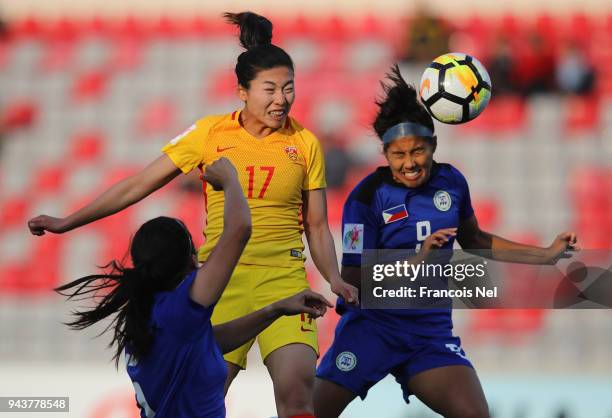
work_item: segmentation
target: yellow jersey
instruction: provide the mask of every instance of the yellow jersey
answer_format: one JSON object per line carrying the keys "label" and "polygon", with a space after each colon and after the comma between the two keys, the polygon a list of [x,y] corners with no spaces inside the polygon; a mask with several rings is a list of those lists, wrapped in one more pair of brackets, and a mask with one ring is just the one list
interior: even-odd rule
{"label": "yellow jersey", "polygon": [[[196,122],[191,128],[168,143],[162,150],[184,174],[196,168],[200,168],[222,157],[228,158],[235,167],[251,212],[252,220],[252,234],[239,262],[245,264],[281,267],[289,267],[304,262],[302,237],[303,229],[301,220],[302,192],[326,187],[324,159],[320,143],[313,134],[289,117],[282,128],[263,138],[257,138],[248,133],[239,123],[239,111],[230,114],[208,116]],[[198,252],[199,261],[205,261],[216,244],[223,231],[224,191],[214,191],[210,185],[203,183],[206,222],[204,231],[205,242]]]}

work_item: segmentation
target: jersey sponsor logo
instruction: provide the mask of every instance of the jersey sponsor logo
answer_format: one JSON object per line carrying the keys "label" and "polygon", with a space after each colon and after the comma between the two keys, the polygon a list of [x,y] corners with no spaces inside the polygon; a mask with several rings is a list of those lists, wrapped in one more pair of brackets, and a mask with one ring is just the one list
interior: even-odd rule
{"label": "jersey sponsor logo", "polygon": [[336,359],[336,365],[338,369],[344,372],[347,372],[352,370],[356,367],[357,363],[357,358],[354,353],[348,351],[344,351],[339,354]]}
{"label": "jersey sponsor logo", "polygon": [[467,360],[465,353],[461,347],[455,344],[452,344],[448,343],[450,344],[445,344],[446,348],[448,348],[452,353],[456,354],[460,357]]}
{"label": "jersey sponsor logo", "polygon": [[382,214],[385,224],[388,224],[408,217],[409,215],[406,208],[405,204],[397,206],[384,210]]}
{"label": "jersey sponsor logo", "polygon": [[196,126],[197,125],[193,124],[185,131],[171,140],[170,143],[170,144],[175,145],[188,134],[196,128]]}
{"label": "jersey sponsor logo", "polygon": [[344,224],[343,243],[343,253],[354,254],[361,254],[363,250],[364,232],[364,224]]}
{"label": "jersey sponsor logo", "polygon": [[286,146],[285,149],[285,151],[288,156],[292,161],[296,161],[298,158],[298,151],[296,147],[294,146]]}
{"label": "jersey sponsor logo", "polygon": [[433,200],[435,207],[439,210],[444,212],[449,210],[452,204],[452,200],[450,194],[443,190],[439,190],[434,194]]}
{"label": "jersey sponsor logo", "polygon": [[216,151],[219,153],[223,152],[230,149],[237,148],[237,146],[223,147],[223,148],[218,146],[217,147]]}
{"label": "jersey sponsor logo", "polygon": [[295,249],[291,249],[290,252],[290,256],[296,258],[302,258],[302,252],[299,250]]}

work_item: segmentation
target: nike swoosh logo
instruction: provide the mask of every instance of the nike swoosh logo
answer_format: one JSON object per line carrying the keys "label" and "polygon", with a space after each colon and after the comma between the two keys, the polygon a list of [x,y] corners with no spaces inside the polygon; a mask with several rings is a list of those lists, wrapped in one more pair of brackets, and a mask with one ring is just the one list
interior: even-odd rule
{"label": "nike swoosh logo", "polygon": [[304,332],[314,332],[314,330],[310,329],[305,329],[304,326],[301,326],[301,331]]}
{"label": "nike swoosh logo", "polygon": [[237,146],[233,146],[222,148],[221,149],[218,145],[217,148],[217,150],[215,150],[219,153],[233,148],[237,148]]}

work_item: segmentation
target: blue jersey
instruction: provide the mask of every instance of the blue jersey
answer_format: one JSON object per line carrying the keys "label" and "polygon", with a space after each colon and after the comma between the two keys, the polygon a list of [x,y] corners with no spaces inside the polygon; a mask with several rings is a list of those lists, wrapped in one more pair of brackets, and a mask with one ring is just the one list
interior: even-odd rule
{"label": "blue jersey", "polygon": [[[342,265],[361,267],[361,254],[364,249],[414,249],[418,250],[428,235],[440,229],[458,227],[460,223],[473,215],[468,185],[462,174],[454,166],[434,162],[429,180],[417,188],[408,188],[394,181],[389,167],[381,167],[361,181],[350,194],[345,203],[343,213],[343,252]],[[361,315],[365,315],[383,324],[421,335],[450,335],[452,328],[451,309],[409,310],[360,309],[347,304],[340,298],[338,302],[338,309],[341,314],[345,309],[359,310]],[[451,238],[442,249],[452,249],[455,238]]]}
{"label": "blue jersey", "polygon": [[141,418],[192,417],[220,418],[225,417],[224,392],[223,388],[227,373],[226,365],[215,339],[210,319],[214,305],[206,308],[191,300],[189,292],[196,276],[195,270],[174,291],[156,293],[151,317],[151,324],[154,334],[154,341],[149,353],[139,360],[130,357],[129,347],[126,351],[127,370],[135,388],[137,401],[141,409]]}

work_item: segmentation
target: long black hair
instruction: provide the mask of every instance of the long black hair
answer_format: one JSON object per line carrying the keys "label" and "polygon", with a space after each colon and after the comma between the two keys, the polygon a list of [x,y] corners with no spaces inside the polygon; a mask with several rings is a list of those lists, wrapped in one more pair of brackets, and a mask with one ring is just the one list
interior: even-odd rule
{"label": "long black hair", "polygon": [[272,37],[273,25],[268,19],[264,17],[251,12],[243,12],[239,13],[224,13],[224,18],[230,23],[234,24],[240,28],[240,33],[239,37],[241,46],[247,50],[239,55],[235,68],[235,72],[240,85],[247,89],[250,87],[250,83],[257,75],[259,71],[271,69],[277,67],[286,67],[293,71],[294,67],[291,57],[281,48],[272,44]]}
{"label": "long black hair", "polygon": [[147,354],[153,341],[154,333],[150,326],[151,311],[153,306],[155,293],[174,289],[190,269],[194,267],[193,260],[194,248],[191,236],[182,222],[173,218],[159,217],[148,221],[141,226],[133,237],[130,247],[130,255],[134,267],[125,267],[120,261],[114,260],[102,268],[108,273],[87,276],[53,289],[58,293],[71,299],[80,300],[91,298],[95,303],[95,307],[89,310],[77,311],[72,312],[76,319],[65,324],[76,330],[84,329],[116,313],[116,315],[109,325],[104,329],[103,333],[112,328],[114,335],[108,347],[116,346],[113,358],[117,366],[123,350],[128,346],[132,355],[137,359]]}
{"label": "long black hair", "polygon": [[[418,101],[416,89],[405,81],[400,72],[398,65],[396,63],[386,77],[392,84],[381,83],[384,93],[384,97],[376,102],[379,108],[379,110],[373,123],[373,127],[377,135],[381,140],[386,131],[395,125],[404,122],[411,122],[418,123],[428,128],[433,132],[436,132],[432,118],[423,105]],[[436,142],[435,137],[431,140],[435,150]],[[384,151],[387,148],[388,144],[384,144]]]}

